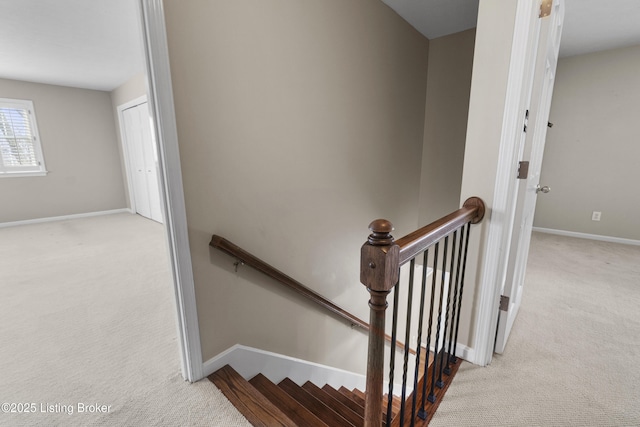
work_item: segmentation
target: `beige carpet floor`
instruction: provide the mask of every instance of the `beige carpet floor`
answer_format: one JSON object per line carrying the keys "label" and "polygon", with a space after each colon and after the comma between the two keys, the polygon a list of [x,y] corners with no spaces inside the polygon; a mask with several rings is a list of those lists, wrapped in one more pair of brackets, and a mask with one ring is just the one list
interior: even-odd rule
{"label": "beige carpet floor", "polygon": [[[134,215],[122,214],[0,229],[0,403],[35,406],[35,413],[6,413],[0,410],[0,426],[246,426],[250,425],[208,380],[189,385],[180,375],[173,298],[162,226]],[[431,423],[435,426],[640,426],[640,287],[640,247],[627,246],[534,233],[522,306],[504,356],[496,355],[488,368],[464,364]],[[110,406],[108,413],[85,412],[97,404]]]}
{"label": "beige carpet floor", "polygon": [[[0,404],[0,426],[245,426],[250,425],[207,379],[192,385],[184,381],[180,373],[173,294],[162,225],[135,215],[118,214],[98,217],[6,228],[0,228]],[[87,412],[96,406],[110,406],[107,413]],[[7,412],[18,409],[21,413]]]}
{"label": "beige carpet floor", "polygon": [[491,365],[484,368],[464,363],[432,420],[433,426],[640,426],[640,247],[623,245],[534,233],[528,266],[522,305],[504,355],[495,355]]}

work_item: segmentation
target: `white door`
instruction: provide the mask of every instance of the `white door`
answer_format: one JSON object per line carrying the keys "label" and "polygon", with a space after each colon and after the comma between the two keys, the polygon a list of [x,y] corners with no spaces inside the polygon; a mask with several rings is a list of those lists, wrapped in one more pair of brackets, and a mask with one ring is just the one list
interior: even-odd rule
{"label": "white door", "polygon": [[149,112],[147,103],[143,102],[122,111],[124,136],[129,159],[130,178],[132,183],[134,205],[136,213],[162,223],[162,212],[158,180],[156,143],[153,137]]}
{"label": "white door", "polygon": [[538,193],[539,179],[542,162],[557,62],[564,10],[564,6],[561,0],[555,0],[551,16],[543,18],[538,56],[535,66],[534,87],[533,93],[540,93],[539,98],[532,100],[525,145],[520,158],[524,161],[528,161],[528,171],[526,179],[522,179],[518,187],[517,203],[504,289],[502,295],[495,346],[495,351],[500,354],[504,351],[510,331],[517,315],[521,301],[535,209]]}

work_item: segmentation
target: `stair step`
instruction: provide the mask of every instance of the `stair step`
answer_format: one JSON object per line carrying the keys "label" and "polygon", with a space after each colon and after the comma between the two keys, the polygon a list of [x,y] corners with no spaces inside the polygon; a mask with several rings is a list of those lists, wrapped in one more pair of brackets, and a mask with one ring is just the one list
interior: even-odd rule
{"label": "stair step", "polygon": [[[456,363],[451,365],[451,374],[447,376],[444,387],[442,388],[435,387],[434,391],[436,398],[436,402],[432,404],[427,401],[426,407],[427,417],[424,421],[417,419],[415,423],[416,427],[428,426],[431,419],[436,411],[446,392],[457,372],[461,364],[460,360]],[[431,388],[431,377],[429,376],[426,378],[421,378],[417,388],[417,395],[416,397],[418,402],[422,402],[422,397],[423,381],[426,382],[426,389],[428,394]],[[407,422],[411,409],[411,402],[407,402],[405,406],[406,411],[405,414],[405,423]],[[401,423],[399,417],[395,417],[392,424],[392,427],[400,427]]]}
{"label": "stair step", "polygon": [[365,398],[365,393],[356,388],[355,387],[352,391],[353,393],[364,400]]}
{"label": "stair step", "polygon": [[339,392],[353,400],[361,406],[364,407],[365,403],[364,399],[354,393],[343,386],[338,389]]}
{"label": "stair step", "polygon": [[[342,386],[337,390],[328,384],[321,388],[310,382],[306,383],[301,387],[288,378],[276,385],[260,373],[249,381],[244,380],[234,369],[227,365],[208,377],[246,418],[254,426],[261,426],[360,427],[364,425],[365,393],[355,387],[352,391]],[[415,419],[416,427],[427,426],[458,369],[461,363],[459,362],[451,365],[451,375],[447,375],[444,389],[435,388],[435,394],[437,399],[434,404],[428,403],[425,407],[427,414],[427,420]],[[400,427],[402,423],[399,416],[401,410],[400,399],[397,395],[393,397],[389,427]],[[430,381],[420,376],[416,391],[417,402],[421,401],[423,385],[430,391]],[[411,415],[413,395],[406,396],[404,422],[408,422]],[[386,426],[388,399],[384,394],[382,405],[383,419],[382,426]],[[434,357],[425,351],[420,354],[421,364],[431,361]],[[425,372],[422,367],[419,372]]]}
{"label": "stair step", "polygon": [[[400,411],[401,407],[401,401],[400,397],[396,396],[395,395],[392,401],[392,411],[394,416]],[[388,400],[388,394],[383,395],[383,401],[385,405],[387,404]],[[412,399],[412,394],[411,397]],[[409,398],[408,396],[407,399]]]}
{"label": "stair step", "polygon": [[231,402],[245,417],[253,426],[263,427],[274,426],[281,426],[294,427],[297,425],[279,409],[233,369],[228,365],[209,375],[208,379],[214,383]]}
{"label": "stair step", "polygon": [[288,378],[286,378],[278,384],[278,386],[308,409],[319,418],[330,426],[341,427],[353,426],[353,424],[348,421],[322,402],[317,399],[311,394]]}
{"label": "stair step", "polygon": [[293,421],[299,426],[320,427],[326,427],[327,425],[296,400],[272,382],[262,374],[258,374],[248,382],[253,386],[275,405],[279,408]]}
{"label": "stair step", "polygon": [[309,381],[308,381],[301,387],[329,407],[356,427],[363,427],[364,423],[363,415],[358,414],[342,403],[334,398],[326,392]]}
{"label": "stair step", "polygon": [[[356,403],[364,408],[365,404],[365,397],[364,399],[365,394],[356,388],[352,391],[344,387],[339,387],[338,391],[345,396],[356,402]],[[386,418],[387,412],[387,400],[383,398],[382,412],[383,410],[383,418]],[[392,416],[396,415],[392,409]]]}
{"label": "stair step", "polygon": [[327,384],[321,388],[335,399],[340,401],[343,404],[351,409],[351,410],[364,417],[364,407],[360,405],[350,398],[339,392],[339,391]]}

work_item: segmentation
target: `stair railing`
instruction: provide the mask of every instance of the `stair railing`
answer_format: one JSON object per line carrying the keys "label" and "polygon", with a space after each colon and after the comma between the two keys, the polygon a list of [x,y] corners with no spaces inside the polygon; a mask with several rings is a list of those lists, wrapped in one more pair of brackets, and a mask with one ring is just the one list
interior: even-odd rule
{"label": "stair railing", "polygon": [[[365,321],[354,315],[348,311],[330,301],[323,296],[254,255],[245,250],[221,236],[213,234],[209,245],[235,258],[236,272],[239,265],[246,265],[253,268],[274,280],[274,281],[292,290],[338,317],[346,321],[354,328],[359,328],[367,332],[370,330],[370,325]],[[404,345],[397,341],[394,346],[401,351],[404,350]],[[383,340],[391,343],[391,336],[384,334]],[[412,354],[416,354],[416,350],[411,349],[407,350]]]}
{"label": "stair railing", "polygon": [[[381,427],[383,420],[383,407],[385,331],[387,296],[393,291],[391,343],[396,342],[398,326],[399,294],[406,286],[407,304],[406,310],[407,318],[404,327],[404,360],[402,364],[402,380],[400,394],[400,413],[392,420],[392,408],[394,401],[394,380],[396,347],[393,343],[390,348],[386,421],[386,426],[403,426],[407,417],[412,427],[416,422],[416,415],[423,420],[427,419],[427,401],[433,404],[437,401],[436,387],[444,388],[453,365],[457,364],[456,350],[468,246],[470,226],[481,221],[486,210],[481,198],[473,197],[466,200],[462,208],[436,221],[397,240],[392,237],[393,225],[389,221],[381,219],[372,222],[369,227],[372,233],[361,249],[361,281],[367,288],[370,294],[370,327],[368,348],[365,411],[365,427]],[[415,264],[421,254],[423,263],[417,331],[412,341],[411,325]],[[425,318],[426,283],[428,274],[432,274],[429,313]],[[409,262],[409,281],[400,285],[400,268]],[[416,347],[415,369],[413,373],[408,372],[410,347]],[[433,344],[433,361],[430,366],[428,354],[423,356],[425,363],[419,363],[422,351],[428,351]],[[409,374],[413,374],[413,396],[406,395]],[[426,345],[423,349],[423,324],[427,324]],[[439,301],[434,301],[439,281]],[[435,339],[432,343],[433,321],[435,320]],[[432,269],[427,268],[431,261]]]}
{"label": "stair railing", "polygon": [[369,330],[369,326],[367,322],[359,318],[333,303],[321,295],[252,254],[219,235],[213,235],[210,242],[210,246],[218,249],[236,258],[236,267],[239,265],[247,265],[261,272],[269,277],[291,289],[348,322],[354,327],[359,327],[365,330]]}

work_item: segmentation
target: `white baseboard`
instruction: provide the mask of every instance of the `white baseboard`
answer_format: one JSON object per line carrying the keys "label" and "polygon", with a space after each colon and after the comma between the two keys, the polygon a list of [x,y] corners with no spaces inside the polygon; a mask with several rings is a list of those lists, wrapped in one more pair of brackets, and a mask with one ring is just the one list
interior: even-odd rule
{"label": "white baseboard", "polygon": [[256,375],[261,373],[274,383],[278,383],[287,377],[299,385],[303,385],[306,381],[310,381],[317,385],[327,384],[337,388],[343,386],[350,389],[357,388],[364,391],[367,378],[363,375],[307,361],[237,344],[222,353],[203,363],[204,376],[207,376],[224,366],[228,364],[244,378],[249,379]]}
{"label": "white baseboard", "polygon": [[[456,345],[456,349],[455,353],[456,357],[463,359],[473,364],[478,364],[475,358],[475,350],[466,346],[459,344]],[[434,353],[435,349],[433,346],[430,346],[430,351]],[[445,348],[446,350],[448,347],[448,340]]]}
{"label": "white baseboard", "polygon": [[4,222],[0,223],[0,228],[32,224],[49,222],[90,217],[105,215],[115,214],[120,213],[133,213],[131,209],[125,208],[112,210],[93,212],[77,214],[68,215],[52,217],[41,218],[26,220],[15,221],[11,222]]}
{"label": "white baseboard", "polygon": [[562,230],[543,228],[537,227],[533,227],[533,231],[549,234],[571,237],[595,240],[616,243],[638,246],[640,246],[640,240],[629,239],[609,236],[598,235],[576,232]]}
{"label": "white baseboard", "polygon": [[[320,385],[328,384],[335,388],[343,386],[349,389],[357,388],[364,391],[366,387],[366,376],[340,369],[270,352],[237,344],[203,363],[202,368],[205,377],[213,373],[224,366],[229,365],[247,380],[261,373],[274,383],[278,383],[287,377],[299,385],[303,385],[307,381]],[[458,343],[456,350],[457,356],[471,363],[477,364],[474,350]],[[400,393],[401,386],[394,385],[394,395]],[[409,392],[411,387],[407,386]]]}
{"label": "white baseboard", "polygon": [[476,354],[474,349],[457,343],[455,353],[457,357],[469,362],[473,364],[480,365],[476,359]]}

